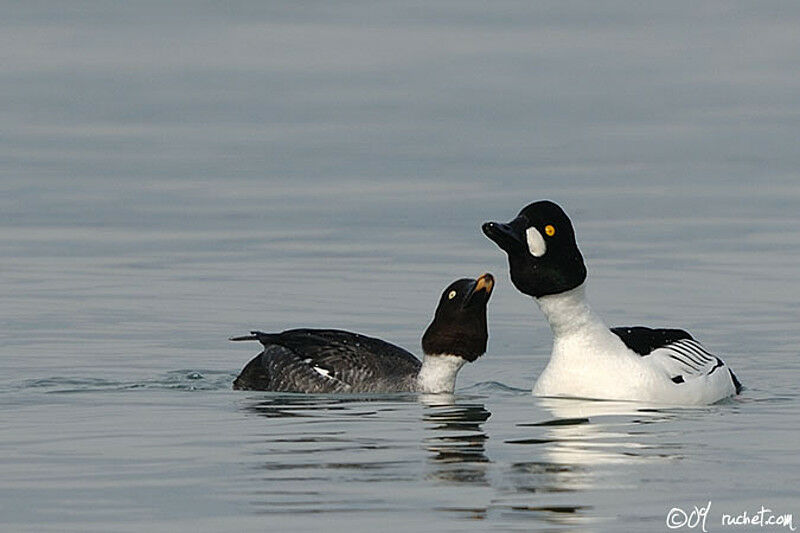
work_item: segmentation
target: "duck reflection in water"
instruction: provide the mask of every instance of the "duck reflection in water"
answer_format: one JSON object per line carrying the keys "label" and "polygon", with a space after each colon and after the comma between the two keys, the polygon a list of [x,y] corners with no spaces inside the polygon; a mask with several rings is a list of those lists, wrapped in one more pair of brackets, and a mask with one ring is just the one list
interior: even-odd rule
{"label": "duck reflection in water", "polygon": [[429,436],[425,437],[423,444],[431,454],[429,461],[434,470],[429,476],[433,479],[450,483],[489,485],[487,474],[489,459],[485,454],[485,442],[488,438],[482,427],[483,423],[492,415],[481,403],[455,403],[452,395],[422,395],[419,400],[426,406],[423,417]]}
{"label": "duck reflection in water", "polygon": [[[385,398],[371,398],[367,396],[351,395],[344,396],[330,395],[311,395],[303,393],[282,393],[278,394],[268,394],[244,405],[245,410],[267,418],[312,417],[319,417],[321,413],[340,411],[348,415],[365,415],[374,414],[376,411],[357,411],[352,409],[353,405],[367,402],[385,400]],[[398,395],[400,400],[411,395]]]}
{"label": "duck reflection in water", "polygon": [[552,398],[537,399],[536,419],[516,422],[513,437],[503,440],[511,460],[507,471],[498,478],[504,496],[495,500],[494,505],[510,518],[528,519],[535,518],[556,526],[588,527],[598,519],[592,512],[591,499],[586,497],[586,491],[596,490],[606,485],[610,471],[618,479],[621,467],[648,461],[674,460],[683,451],[680,444],[664,444],[663,434],[671,431],[666,423],[676,416],[671,411],[638,403]]}
{"label": "duck reflection in water", "polygon": [[551,398],[542,401],[542,406],[554,415],[553,419],[527,424],[517,424],[521,427],[537,427],[543,430],[549,441],[546,445],[546,455],[559,464],[592,466],[678,458],[682,452],[681,443],[665,443],[659,434],[665,430],[653,425],[674,419],[676,414],[661,406],[619,401],[605,401]]}
{"label": "duck reflection in water", "polygon": [[520,436],[505,441],[506,444],[527,446],[536,457],[534,461],[518,462],[512,465],[512,475],[518,492],[552,493],[581,491],[597,486],[607,465],[621,465],[644,461],[674,460],[682,455],[681,443],[664,443],[661,434],[670,431],[666,427],[662,429],[652,425],[672,420],[676,416],[667,409],[629,402],[548,398],[540,400],[540,405],[553,417],[537,421],[516,423]]}

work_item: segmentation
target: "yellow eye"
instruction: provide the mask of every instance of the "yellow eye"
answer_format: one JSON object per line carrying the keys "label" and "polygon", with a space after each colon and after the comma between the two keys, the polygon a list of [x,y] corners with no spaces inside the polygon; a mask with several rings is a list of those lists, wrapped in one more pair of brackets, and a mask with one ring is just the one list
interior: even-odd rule
{"label": "yellow eye", "polygon": [[448,299],[452,300],[456,295],[457,294],[455,290],[452,290],[448,295]]}
{"label": "yellow eye", "polygon": [[547,225],[545,228],[545,232],[547,236],[553,236],[555,233],[556,231],[553,225]]}

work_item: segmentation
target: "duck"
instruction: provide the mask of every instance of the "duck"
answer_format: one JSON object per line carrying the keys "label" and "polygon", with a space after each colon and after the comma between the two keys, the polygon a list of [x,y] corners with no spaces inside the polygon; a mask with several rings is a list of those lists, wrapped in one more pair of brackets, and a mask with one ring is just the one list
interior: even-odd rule
{"label": "duck", "polygon": [[507,254],[511,282],[519,292],[534,298],[549,324],[553,335],[553,345],[549,360],[533,386],[532,393],[537,396],[633,401],[678,405],[709,405],[739,394],[743,388],[735,374],[723,360],[709,351],[686,330],[675,328],[653,328],[642,326],[610,327],[591,309],[586,296],[587,271],[570,218],[558,204],[547,199],[526,205],[509,223],[487,222],[482,225],[482,232]]}
{"label": "duck", "polygon": [[458,279],[447,286],[441,295],[432,320],[423,334],[421,341],[423,356],[421,361],[407,350],[380,339],[344,330],[301,328],[274,333],[252,331],[250,335],[234,337],[230,341],[259,341],[264,350],[247,364],[232,384],[234,389],[304,393],[396,393],[400,392],[439,393],[453,393],[458,372],[468,362],[473,362],[485,353],[488,340],[487,307],[494,285],[494,277],[488,272],[475,279],[469,278]]}

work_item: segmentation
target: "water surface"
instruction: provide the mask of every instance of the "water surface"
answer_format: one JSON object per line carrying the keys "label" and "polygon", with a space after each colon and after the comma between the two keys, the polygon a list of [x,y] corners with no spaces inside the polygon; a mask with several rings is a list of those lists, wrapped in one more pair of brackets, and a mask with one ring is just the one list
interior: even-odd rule
{"label": "water surface", "polygon": [[[307,3],[69,2],[6,3],[0,23],[0,119],[0,279],[4,295],[0,313],[0,522],[7,531],[433,530],[440,531],[661,531],[669,509],[712,503],[707,529],[721,532],[720,516],[769,508],[800,517],[798,436],[800,206],[799,104],[800,10],[792,3],[534,3]],[[590,273],[589,296],[610,325],[682,326],[727,360],[748,388],[740,398],[696,410],[611,402],[537,400],[528,394],[550,351],[551,335],[536,305],[512,289],[503,256],[478,230],[484,219],[510,220],[527,201],[555,199],[572,214]],[[380,337],[415,351],[443,287],[454,279],[489,271],[499,279],[489,310],[489,353],[463,370],[454,397],[281,395],[230,391],[230,381],[259,348],[225,340],[255,328],[338,327]]]}

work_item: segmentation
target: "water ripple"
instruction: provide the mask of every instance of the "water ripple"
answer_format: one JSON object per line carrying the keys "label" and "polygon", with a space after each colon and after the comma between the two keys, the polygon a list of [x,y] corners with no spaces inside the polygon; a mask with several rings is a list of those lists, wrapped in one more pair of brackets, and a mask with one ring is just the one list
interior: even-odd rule
{"label": "water ripple", "polygon": [[167,372],[157,377],[134,380],[115,380],[100,378],[79,377],[71,376],[55,376],[43,378],[24,380],[9,387],[12,391],[37,390],[48,393],[71,393],[136,390],[136,389],[155,390],[208,391],[230,389],[234,374],[229,372],[210,370],[182,369]]}

